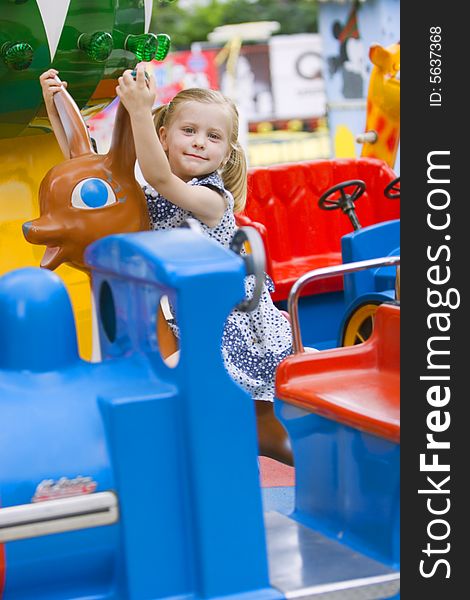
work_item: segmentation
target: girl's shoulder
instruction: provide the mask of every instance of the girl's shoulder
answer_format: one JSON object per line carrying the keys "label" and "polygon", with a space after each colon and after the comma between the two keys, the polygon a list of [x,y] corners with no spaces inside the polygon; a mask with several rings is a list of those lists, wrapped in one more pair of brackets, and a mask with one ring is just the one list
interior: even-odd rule
{"label": "girl's shoulder", "polygon": [[218,172],[215,171],[211,173],[198,178],[194,178],[187,183],[190,185],[194,185],[205,186],[210,188],[224,196],[226,198],[228,206],[233,211],[234,204],[234,200],[233,196],[230,191],[225,188],[222,178]]}

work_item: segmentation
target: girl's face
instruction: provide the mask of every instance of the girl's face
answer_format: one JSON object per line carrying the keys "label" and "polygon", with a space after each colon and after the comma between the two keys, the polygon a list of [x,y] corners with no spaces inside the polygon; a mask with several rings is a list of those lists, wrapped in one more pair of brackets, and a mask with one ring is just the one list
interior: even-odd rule
{"label": "girl's face", "polygon": [[176,108],[176,111],[169,125],[160,128],[159,135],[163,148],[167,154],[172,172],[185,181],[211,173],[221,167],[228,157],[230,152],[229,140],[231,123],[228,109],[222,105],[214,103],[209,104],[195,101],[189,101]]}

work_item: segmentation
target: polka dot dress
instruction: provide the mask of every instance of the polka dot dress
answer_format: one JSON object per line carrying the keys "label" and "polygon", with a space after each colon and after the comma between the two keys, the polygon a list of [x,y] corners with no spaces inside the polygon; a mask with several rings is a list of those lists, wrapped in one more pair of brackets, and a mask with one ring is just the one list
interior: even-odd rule
{"label": "polka dot dress", "polygon": [[[247,313],[234,309],[227,319],[224,329],[222,341],[222,353],[225,366],[231,377],[245,389],[254,399],[272,401],[274,397],[274,380],[275,370],[280,361],[292,353],[292,336],[289,322],[274,305],[269,292],[275,289],[272,281],[266,274],[266,280],[258,307],[252,312]],[[201,185],[209,187],[222,194],[227,200],[227,207],[218,225],[210,227],[199,221],[204,234],[216,240],[228,249],[236,228],[233,210],[234,202],[232,194],[225,189],[221,177],[215,172],[200,179],[195,178],[188,182],[189,185]],[[178,207],[167,200],[147,184],[143,189],[146,196],[152,225],[155,230],[169,229],[181,226],[187,218],[194,218],[193,214]],[[245,280],[245,289],[247,297],[251,297],[254,287],[254,276],[247,276]]]}

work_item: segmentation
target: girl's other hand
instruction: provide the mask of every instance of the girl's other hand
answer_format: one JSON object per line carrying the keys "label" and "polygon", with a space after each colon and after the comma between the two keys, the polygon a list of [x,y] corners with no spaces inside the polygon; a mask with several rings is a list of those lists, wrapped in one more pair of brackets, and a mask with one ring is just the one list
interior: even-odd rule
{"label": "girl's other hand", "polygon": [[39,78],[42,90],[43,97],[46,105],[51,105],[53,102],[53,98],[54,94],[63,89],[67,87],[67,82],[65,81],[60,82],[58,78],[58,71],[52,68],[42,73]]}
{"label": "girl's other hand", "polygon": [[135,112],[139,112],[146,109],[151,110],[155,101],[156,91],[155,82],[153,76],[146,77],[143,66],[138,66],[136,70],[136,76],[134,77],[131,70],[126,70],[118,80],[119,84],[116,89],[117,94],[129,113]]}

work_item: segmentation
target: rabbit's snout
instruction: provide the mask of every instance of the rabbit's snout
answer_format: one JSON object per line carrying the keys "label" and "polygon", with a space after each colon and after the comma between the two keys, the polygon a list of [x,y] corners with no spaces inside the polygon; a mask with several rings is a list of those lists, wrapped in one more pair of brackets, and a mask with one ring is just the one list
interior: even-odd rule
{"label": "rabbit's snout", "polygon": [[25,222],[22,226],[24,236],[30,243],[48,245],[52,242],[57,242],[60,240],[62,228],[56,223],[55,223],[44,215],[32,221]]}
{"label": "rabbit's snout", "polygon": [[53,270],[64,261],[64,251],[61,239],[61,232],[64,230],[57,224],[50,220],[47,216],[43,215],[37,219],[30,221],[24,223],[22,227],[24,236],[28,242],[35,244],[46,245],[46,249],[40,264],[43,267]]}

